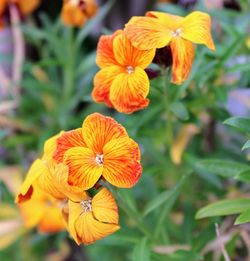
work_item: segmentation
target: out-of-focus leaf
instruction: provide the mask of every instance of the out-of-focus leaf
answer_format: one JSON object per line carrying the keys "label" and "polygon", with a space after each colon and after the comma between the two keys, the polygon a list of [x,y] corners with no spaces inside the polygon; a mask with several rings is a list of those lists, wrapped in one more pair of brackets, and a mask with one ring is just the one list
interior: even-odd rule
{"label": "out-of-focus leaf", "polygon": [[188,120],[189,118],[189,114],[187,109],[184,105],[183,103],[179,102],[175,102],[171,104],[170,108],[171,110],[179,119],[184,120]]}
{"label": "out-of-focus leaf", "polygon": [[165,204],[166,205],[169,200],[174,197],[178,195],[182,186],[190,174],[187,174],[182,177],[175,186],[175,187],[170,190],[162,192],[156,197],[151,200],[145,207],[143,214],[145,216],[147,215],[157,208],[163,204]]}
{"label": "out-of-focus leaf", "polygon": [[191,261],[191,260],[194,261],[200,261],[204,259],[197,253],[192,252],[192,251],[183,250],[179,250],[174,253],[168,256],[169,257],[165,260],[172,261],[185,261],[183,260],[188,261],[186,260]]}
{"label": "out-of-focus leaf", "polygon": [[250,222],[250,208],[248,208],[245,212],[241,213],[237,218],[235,222],[235,225],[237,225],[245,223]]}
{"label": "out-of-focus leaf", "polygon": [[224,124],[234,127],[243,132],[249,135],[250,133],[250,118],[238,117],[234,117],[227,119],[224,123]]}
{"label": "out-of-focus leaf", "polygon": [[250,140],[249,140],[243,145],[242,150],[244,150],[250,148]]}
{"label": "out-of-focus leaf", "polygon": [[238,175],[242,172],[249,170],[250,172],[250,168],[249,166],[245,164],[232,161],[222,160],[212,159],[209,159],[205,160],[201,160],[196,163],[195,166],[198,169],[204,170],[208,172],[210,172],[214,174],[229,178],[230,177],[234,177]]}
{"label": "out-of-focus leaf", "polygon": [[245,199],[225,200],[219,201],[208,205],[208,206],[202,208],[198,211],[196,215],[196,219],[207,218],[205,217],[222,216],[236,214],[238,214],[243,212],[250,207],[250,199],[244,198]]}
{"label": "out-of-focus leaf", "polygon": [[0,215],[0,220],[3,221],[1,220],[11,219],[19,216],[21,214],[18,211],[18,209],[12,205],[7,203],[0,203],[0,210],[1,208]]}
{"label": "out-of-focus leaf", "polygon": [[132,258],[133,261],[150,261],[150,247],[148,246],[148,242],[147,238],[143,238],[135,245]]}
{"label": "out-of-focus leaf", "polygon": [[250,169],[245,171],[244,171],[238,174],[235,178],[236,179],[241,181],[250,183]]}

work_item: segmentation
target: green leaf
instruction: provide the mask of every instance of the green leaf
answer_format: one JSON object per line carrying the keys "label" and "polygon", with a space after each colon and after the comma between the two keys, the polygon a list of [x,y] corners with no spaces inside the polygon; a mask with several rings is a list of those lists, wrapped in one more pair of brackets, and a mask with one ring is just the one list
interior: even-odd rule
{"label": "green leaf", "polygon": [[250,140],[249,140],[243,145],[242,150],[244,150],[250,148]]}
{"label": "green leaf", "polygon": [[250,222],[250,208],[248,208],[245,212],[241,213],[237,218],[235,222],[235,225],[237,225],[245,223]]}
{"label": "green leaf", "polygon": [[224,122],[224,124],[234,127],[243,132],[247,134],[250,134],[250,118],[237,117],[233,117],[228,119]]}
{"label": "green leaf", "polygon": [[207,206],[202,208],[198,211],[196,215],[196,219],[206,218],[207,217],[222,216],[227,215],[238,214],[243,212],[248,208],[250,207],[250,199],[245,198],[245,199],[225,200],[220,201],[210,204]]}
{"label": "green leaf", "polygon": [[179,102],[175,102],[171,104],[170,108],[171,110],[179,119],[184,120],[188,120],[189,118],[189,114],[187,109],[184,105],[183,103]]}
{"label": "green leaf", "polygon": [[192,251],[183,250],[179,250],[174,253],[168,256],[169,257],[165,260],[172,261],[179,261],[190,260],[194,261],[203,260],[203,259],[199,254],[195,253]]}
{"label": "green leaf", "polygon": [[143,214],[145,216],[152,212],[154,210],[159,207],[163,204],[168,204],[166,203],[172,199],[172,198],[177,196],[179,193],[182,186],[187,178],[190,174],[187,174],[186,176],[185,174],[171,190],[165,191],[161,193],[150,201],[145,207]]}
{"label": "green leaf", "polygon": [[250,183],[250,169],[245,171],[244,171],[240,173],[234,178],[241,181]]}
{"label": "green leaf", "polygon": [[102,20],[103,20],[110,10],[114,3],[114,0],[110,0],[103,6],[101,8],[95,17],[88,22],[79,32],[76,39],[77,45],[80,45],[90,33],[93,29],[93,27],[97,24]]}
{"label": "green leaf", "polygon": [[135,245],[132,258],[133,261],[150,261],[150,247],[148,245],[147,238],[143,238]]}
{"label": "green leaf", "polygon": [[207,159],[205,160],[201,160],[196,163],[198,164],[195,164],[195,168],[207,171],[208,172],[225,177],[234,177],[245,171],[249,170],[250,172],[250,168],[249,166],[245,164],[232,161],[224,160],[211,159]]}

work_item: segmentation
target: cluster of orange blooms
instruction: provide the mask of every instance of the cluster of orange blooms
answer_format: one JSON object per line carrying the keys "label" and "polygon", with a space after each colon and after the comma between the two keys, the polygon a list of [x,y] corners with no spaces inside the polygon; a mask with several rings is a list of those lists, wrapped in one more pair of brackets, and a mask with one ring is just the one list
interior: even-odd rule
{"label": "cluster of orange blooms", "polygon": [[140,152],[138,144],[129,137],[125,129],[113,119],[97,113],[94,113],[86,118],[81,128],[69,131],[62,132],[46,141],[42,158],[37,160],[33,163],[17,196],[16,201],[20,208],[27,226],[32,226],[37,225],[41,231],[48,232],[53,232],[62,230],[66,228],[77,243],[89,244],[110,234],[119,229],[118,218],[118,209],[113,195],[103,186],[106,182],[120,188],[128,188],[134,186],[140,177],[142,172],[142,168],[140,162]]}
{"label": "cluster of orange blooms", "polygon": [[[74,240],[78,243],[90,244],[114,232],[119,229],[118,210],[115,200],[111,192],[106,188],[108,183],[118,188],[129,188],[135,185],[143,172],[140,162],[140,150],[138,144],[129,137],[125,129],[113,119],[94,112],[85,119],[81,128],[60,133],[46,141],[42,158],[35,161],[31,167],[16,199],[27,225],[31,227],[37,224],[41,231],[52,232],[67,229]],[[101,36],[98,44],[96,61],[100,69],[94,79],[93,99],[97,102],[102,102],[122,113],[132,113],[149,105],[148,97],[150,82],[145,69],[152,63],[158,48],[170,47],[172,55],[172,83],[181,84],[189,76],[194,56],[194,47],[193,43],[204,44],[211,50],[215,49],[210,31],[211,27],[210,15],[196,10],[184,18],[177,16],[159,12],[149,12],[143,17],[133,17],[126,25],[124,30],[119,30],[111,35]],[[62,17],[65,24],[79,26],[83,25],[87,19],[96,12],[96,3],[91,0],[64,0]]]}

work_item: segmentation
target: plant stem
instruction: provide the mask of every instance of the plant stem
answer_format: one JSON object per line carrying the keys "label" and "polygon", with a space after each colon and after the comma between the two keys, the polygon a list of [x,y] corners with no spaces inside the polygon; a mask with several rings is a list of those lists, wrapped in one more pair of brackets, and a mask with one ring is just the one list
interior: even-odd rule
{"label": "plant stem", "polygon": [[173,130],[172,119],[171,106],[170,108],[171,103],[171,99],[169,81],[169,71],[164,66],[161,71],[162,81],[163,87],[164,101],[163,101],[165,109],[167,119],[166,122],[166,145],[167,149],[170,149],[173,139]]}

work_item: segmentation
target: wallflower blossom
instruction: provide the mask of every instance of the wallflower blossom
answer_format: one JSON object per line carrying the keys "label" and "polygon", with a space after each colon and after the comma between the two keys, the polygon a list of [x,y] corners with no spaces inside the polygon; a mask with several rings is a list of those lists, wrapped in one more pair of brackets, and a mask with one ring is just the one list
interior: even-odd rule
{"label": "wallflower blossom", "polygon": [[93,187],[98,181],[101,178],[105,179],[114,186],[126,188],[134,186],[141,175],[142,169],[140,162],[140,151],[137,143],[131,139],[129,137],[125,129],[113,119],[97,113],[94,113],[86,118],[81,128],[72,131],[66,132],[57,139],[57,147],[53,158],[59,163],[63,163],[68,166],[69,169],[68,184],[80,187],[84,190],[87,190]]}
{"label": "wallflower blossom", "polygon": [[80,27],[84,25],[88,19],[89,19],[95,15],[97,10],[97,5],[95,1],[96,0],[64,0],[62,11],[62,15],[61,15],[63,23],[68,26],[73,26]]}
{"label": "wallflower blossom", "polygon": [[148,106],[149,100],[146,98],[149,92],[149,79],[144,69],[152,62],[155,54],[155,50],[150,50],[142,51],[132,46],[131,42],[127,39],[122,31],[118,30],[113,35],[107,36],[101,36],[97,49],[97,57],[96,61],[101,70],[96,75],[94,79],[94,88],[92,94],[93,99],[97,102],[104,102],[108,106],[113,107],[120,112],[125,113],[130,113],[144,108]]}
{"label": "wallflower blossom", "polygon": [[68,199],[67,208],[64,208],[64,216],[67,223],[67,229],[77,244],[83,243],[86,244],[90,244],[111,234],[118,230],[120,228],[118,224],[118,209],[114,198],[110,192],[106,188],[102,188],[96,195],[91,198],[87,193],[77,186],[72,186],[68,184],[68,167],[60,163],[55,175],[55,179],[59,187]]}
{"label": "wallflower blossom", "polygon": [[27,15],[31,13],[31,12],[37,8],[40,3],[40,0],[5,0],[0,0],[0,15],[2,15],[5,10],[6,9],[8,4],[16,4],[20,11],[23,15]]}
{"label": "wallflower blossom", "polygon": [[135,47],[141,50],[149,50],[153,48],[162,48],[168,45],[170,45],[173,60],[172,71],[172,83],[180,84],[188,78],[191,69],[194,53],[194,48],[193,43],[200,44],[205,44],[210,50],[215,50],[215,48],[212,37],[210,32],[211,28],[211,20],[208,14],[199,11],[195,11],[184,18],[179,16],[169,14],[160,12],[148,12],[145,17],[133,17],[126,26],[125,33]]}
{"label": "wallflower blossom", "polygon": [[31,228],[38,225],[38,230],[42,232],[58,232],[66,229],[66,225],[62,213],[62,209],[65,202],[63,201],[59,201],[54,198],[50,195],[39,188],[36,183],[33,183],[33,191],[32,195],[30,199],[24,202],[18,204],[21,211],[22,216],[24,220],[24,224],[28,227]]}

